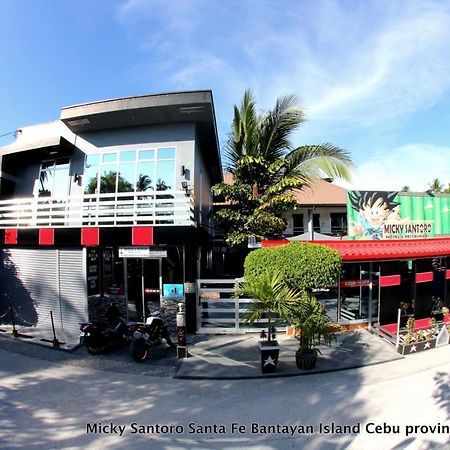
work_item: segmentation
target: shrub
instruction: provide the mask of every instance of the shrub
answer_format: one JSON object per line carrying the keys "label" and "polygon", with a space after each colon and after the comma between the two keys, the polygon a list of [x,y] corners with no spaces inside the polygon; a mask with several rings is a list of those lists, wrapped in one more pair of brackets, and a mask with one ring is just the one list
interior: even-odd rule
{"label": "shrub", "polygon": [[313,289],[327,287],[335,284],[342,268],[342,260],[338,252],[324,245],[309,243],[293,243],[276,247],[269,247],[256,250],[251,252],[246,258],[244,267],[245,269],[244,276],[246,280],[251,281],[255,280],[267,273],[278,273],[282,274],[282,281],[291,288],[309,292]]}

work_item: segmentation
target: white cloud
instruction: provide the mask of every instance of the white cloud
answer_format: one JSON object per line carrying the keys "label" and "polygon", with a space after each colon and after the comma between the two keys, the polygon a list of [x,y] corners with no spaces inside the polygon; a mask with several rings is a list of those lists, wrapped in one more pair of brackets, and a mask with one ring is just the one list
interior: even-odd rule
{"label": "white cloud", "polygon": [[409,186],[412,191],[425,191],[433,180],[438,178],[445,187],[450,183],[450,160],[448,156],[450,152],[450,147],[437,147],[424,144],[412,144],[397,148],[386,154],[375,154],[357,167],[355,175],[350,183],[337,182],[342,186],[350,189],[361,190],[400,190],[405,186]]}
{"label": "white cloud", "polygon": [[[306,134],[310,143],[328,141],[332,135],[347,135],[345,141],[361,149],[373,147],[371,137],[387,136],[397,131],[396,141],[387,139],[379,148],[397,147],[414,139],[400,133],[411,118],[415,119],[434,107],[450,90],[450,3],[437,1],[381,0],[358,2],[325,1],[307,2],[236,0],[213,2],[206,0],[127,0],[117,11],[117,18],[139,49],[140,61],[129,69],[134,82],[146,92],[197,89],[213,89],[220,139],[225,140],[231,118],[233,103],[239,103],[245,88],[252,87],[259,106],[269,108],[278,96],[290,93],[298,94],[309,122],[298,136],[300,140]],[[369,163],[386,173],[390,170],[379,162],[392,157],[379,156],[379,160],[367,156],[367,149],[356,154],[358,160],[367,159],[361,168],[368,168],[366,180],[372,179]],[[421,171],[417,170],[418,189],[425,189],[431,178],[448,178],[440,162],[423,180]],[[407,173],[405,181],[398,181],[398,185],[416,183]],[[360,137],[356,146],[351,140],[356,134]],[[429,142],[433,142],[432,130],[428,130]],[[399,147],[390,154],[400,152]],[[395,180],[385,178],[390,184]]]}

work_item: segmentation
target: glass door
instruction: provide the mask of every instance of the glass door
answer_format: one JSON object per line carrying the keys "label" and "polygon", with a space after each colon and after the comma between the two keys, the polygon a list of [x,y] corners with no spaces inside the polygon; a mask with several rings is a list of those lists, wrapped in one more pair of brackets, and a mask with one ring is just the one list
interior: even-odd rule
{"label": "glass door", "polygon": [[127,308],[128,320],[132,322],[144,322],[149,314],[160,307],[160,259],[126,258],[124,266],[125,270],[126,290]]}
{"label": "glass door", "polygon": [[142,322],[144,319],[145,312],[143,300],[143,286],[142,282],[143,278],[143,268],[142,259],[136,258],[126,258],[124,266],[125,270],[126,289],[127,311],[129,321],[134,322]]}

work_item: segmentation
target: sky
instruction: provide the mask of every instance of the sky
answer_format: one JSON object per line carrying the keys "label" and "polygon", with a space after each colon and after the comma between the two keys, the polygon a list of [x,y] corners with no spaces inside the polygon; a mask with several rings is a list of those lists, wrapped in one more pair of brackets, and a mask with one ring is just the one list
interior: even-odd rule
{"label": "sky", "polygon": [[[447,187],[450,177],[450,0],[273,0],[0,0],[0,136],[24,126],[58,119],[61,107],[84,102],[137,95],[205,89],[213,91],[220,145],[224,143],[230,129],[233,104],[239,104],[246,89],[251,88],[261,111],[271,108],[278,97],[295,93],[308,119],[291,141],[294,146],[329,142],[348,151],[356,166],[351,182],[343,185],[353,189],[401,190],[405,185],[416,191],[425,191],[436,177]],[[10,142],[13,134],[0,138],[0,146]]]}

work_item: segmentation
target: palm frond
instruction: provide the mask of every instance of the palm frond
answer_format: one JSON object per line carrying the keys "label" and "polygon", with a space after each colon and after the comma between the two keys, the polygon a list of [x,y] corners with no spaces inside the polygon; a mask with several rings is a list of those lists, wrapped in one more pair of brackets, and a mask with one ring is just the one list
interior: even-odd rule
{"label": "palm frond", "polygon": [[297,98],[293,95],[288,95],[277,99],[275,107],[271,111],[261,118],[260,125],[260,153],[269,161],[274,161],[284,155],[291,147],[289,136],[304,122],[304,115],[302,111],[297,105]]}
{"label": "palm frond", "polygon": [[308,145],[299,147],[291,151],[285,158],[285,175],[290,175],[299,176],[307,179],[311,179],[326,176],[333,178],[338,178],[349,181],[354,167],[352,161],[348,152],[329,143],[319,145]]}

